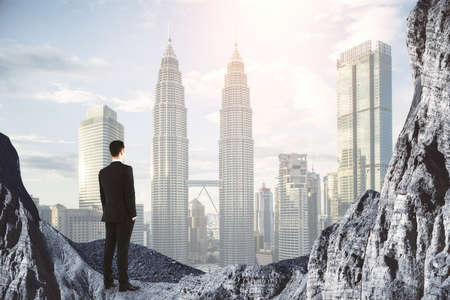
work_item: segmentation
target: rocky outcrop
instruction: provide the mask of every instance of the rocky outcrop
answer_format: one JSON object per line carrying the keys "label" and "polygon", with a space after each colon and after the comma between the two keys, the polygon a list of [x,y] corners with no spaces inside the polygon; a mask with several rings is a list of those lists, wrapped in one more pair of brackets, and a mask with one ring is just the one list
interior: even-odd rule
{"label": "rocky outcrop", "polygon": [[[197,277],[189,276],[182,279],[177,286],[181,299],[271,299],[277,295],[281,299],[292,299],[292,295],[297,295],[296,299],[301,299],[305,295],[307,267],[308,257],[304,256],[295,259],[287,260],[263,266],[253,265],[248,266],[244,265],[233,265],[222,268],[212,273]],[[303,282],[303,290],[301,288]]]}
{"label": "rocky outcrop", "polygon": [[[399,136],[380,196],[366,192],[350,209],[341,221],[324,231],[316,241],[310,256],[307,289],[308,299],[448,299],[450,294],[450,176],[450,0],[424,0],[418,2],[408,19],[407,43],[411,60],[415,82],[415,92],[411,108],[403,129]],[[361,204],[363,212],[357,208]]]}
{"label": "rocky outcrop", "polygon": [[44,239],[39,229],[39,217],[38,212],[30,196],[25,189],[21,179],[18,155],[7,136],[0,133],[0,249],[0,299],[59,299],[60,295],[57,283],[53,274],[53,265],[51,259],[45,249]]}
{"label": "rocky outcrop", "polygon": [[[129,248],[128,271],[129,277],[133,279],[148,282],[160,282],[175,283],[185,276],[190,275],[196,276],[204,274],[204,272],[178,262],[177,261],[158,252],[143,246],[131,243]],[[104,239],[85,243],[77,243],[70,241],[71,244],[85,262],[96,271],[103,272],[102,268],[104,248]],[[117,273],[116,254],[113,260],[113,278],[117,279]]]}
{"label": "rocky outcrop", "polygon": [[377,214],[379,201],[379,193],[368,189],[356,202],[354,202],[340,222],[331,226],[324,230],[314,244],[308,266],[309,270],[308,277],[308,289],[307,297],[312,298],[318,295],[331,299],[359,299],[360,295],[360,289],[356,288],[361,284],[362,276],[362,268],[365,256],[368,234],[372,228],[375,222]]}
{"label": "rocky outcrop", "polygon": [[134,300],[145,299],[176,299],[178,292],[175,288],[176,284],[164,283],[151,283],[130,279],[132,283],[141,287],[141,290],[134,292],[119,292],[117,287],[111,289],[105,290],[103,284],[103,275],[92,268],[85,262],[83,257],[79,253],[65,237],[51,226],[45,222],[40,222],[40,228],[45,238],[47,251],[51,258],[54,266],[54,272],[58,286],[59,291],[62,299],[130,299]]}

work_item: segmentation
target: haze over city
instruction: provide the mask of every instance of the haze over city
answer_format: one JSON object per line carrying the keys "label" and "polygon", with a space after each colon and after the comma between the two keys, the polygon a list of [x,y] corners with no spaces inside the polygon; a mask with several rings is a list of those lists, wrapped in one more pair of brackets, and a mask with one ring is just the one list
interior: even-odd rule
{"label": "haze over city", "polygon": [[[256,190],[264,183],[272,189],[276,181],[279,153],[308,153],[308,166],[323,176],[337,167],[336,93],[336,60],[340,52],[370,39],[386,42],[392,46],[392,97],[393,141],[396,139],[408,111],[413,89],[408,58],[404,40],[406,17],[415,1],[324,1],[320,2],[278,1],[276,6],[272,1],[200,1],[126,1],[61,1],[38,3],[23,1],[0,1],[0,127],[2,132],[10,136],[21,158],[23,180],[29,192],[38,196],[42,204],[60,203],[68,207],[78,207],[77,152],[77,136],[80,122],[85,119],[88,108],[97,104],[106,104],[117,112],[119,122],[125,126],[126,161],[134,167],[137,200],[149,211],[151,167],[150,162],[154,93],[160,61],[167,43],[169,25],[174,49],[180,64],[185,92],[189,146],[189,179],[218,179],[219,112],[226,68],[236,40],[245,64],[253,113],[253,138],[255,142],[254,186]],[[209,213],[214,211],[207,198],[200,198]],[[190,200],[198,193],[198,189],[191,189]],[[218,206],[217,192],[213,189],[213,198]]]}

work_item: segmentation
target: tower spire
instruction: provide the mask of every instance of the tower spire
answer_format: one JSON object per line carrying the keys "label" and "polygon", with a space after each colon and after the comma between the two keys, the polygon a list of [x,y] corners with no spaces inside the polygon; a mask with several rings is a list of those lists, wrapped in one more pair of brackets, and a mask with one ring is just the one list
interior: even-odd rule
{"label": "tower spire", "polygon": [[234,45],[236,49],[238,45],[237,38],[237,27],[235,24],[234,33]]}
{"label": "tower spire", "polygon": [[170,23],[168,23],[168,44],[172,43],[171,42],[171,36],[170,27]]}

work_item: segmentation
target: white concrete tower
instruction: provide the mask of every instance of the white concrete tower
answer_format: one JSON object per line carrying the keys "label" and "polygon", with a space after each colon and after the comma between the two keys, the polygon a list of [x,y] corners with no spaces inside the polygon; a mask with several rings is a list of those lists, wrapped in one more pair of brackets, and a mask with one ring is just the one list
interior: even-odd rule
{"label": "white concrete tower", "polygon": [[169,36],[167,48],[164,53],[161,63],[155,93],[155,103],[153,111],[153,152],[152,162],[153,168],[151,188],[151,212],[152,216],[151,223],[152,248],[164,254],[181,262],[187,262],[187,237],[188,189],[187,185],[188,175],[188,144],[186,124],[186,114],[187,110],[184,103],[184,89],[180,72],[178,66],[178,61],[173,50]]}
{"label": "white concrete tower", "polygon": [[239,54],[236,43],[231,60],[228,64],[222,98],[222,106],[220,113],[219,168],[220,229],[220,237],[221,257],[223,265],[234,264],[255,264],[255,255],[253,231],[254,227],[253,223],[254,195],[254,143],[252,137],[252,111],[250,107],[249,90],[243,62]]}

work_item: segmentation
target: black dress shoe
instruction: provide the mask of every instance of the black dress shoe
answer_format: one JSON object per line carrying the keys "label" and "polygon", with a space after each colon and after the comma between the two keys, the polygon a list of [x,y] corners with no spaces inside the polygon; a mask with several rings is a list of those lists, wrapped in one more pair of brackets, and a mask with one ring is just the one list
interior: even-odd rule
{"label": "black dress shoe", "polygon": [[130,283],[125,284],[127,285],[122,285],[119,287],[119,291],[123,292],[124,291],[135,291],[140,289],[140,287],[139,286],[135,286]]}
{"label": "black dress shoe", "polygon": [[104,285],[105,289],[109,289],[110,288],[118,286],[113,282],[111,283],[105,283]]}

